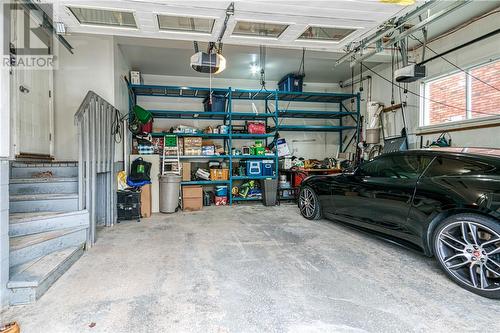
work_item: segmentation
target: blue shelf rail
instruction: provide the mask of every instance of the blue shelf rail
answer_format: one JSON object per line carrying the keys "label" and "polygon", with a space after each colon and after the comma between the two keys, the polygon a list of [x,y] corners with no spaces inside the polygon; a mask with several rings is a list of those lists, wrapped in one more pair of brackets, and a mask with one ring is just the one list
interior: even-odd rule
{"label": "blue shelf rail", "polygon": [[[293,92],[221,88],[149,85],[129,85],[129,96],[130,114],[139,96],[160,97],[191,98],[205,99],[211,92],[227,97],[227,106],[225,112],[205,112],[201,110],[150,110],[155,118],[168,119],[204,120],[212,121],[217,119],[232,129],[233,121],[259,120],[266,122],[267,134],[256,134],[234,133],[230,130],[228,134],[178,133],[179,137],[192,136],[223,140],[226,152],[231,152],[234,140],[250,140],[263,139],[267,147],[270,141],[275,142],[278,133],[282,131],[337,132],[339,136],[340,151],[345,152],[353,143],[355,147],[359,141],[360,129],[360,95],[345,93]],[[230,177],[228,181],[198,181],[182,182],[182,184],[205,185],[228,184],[230,193],[234,182],[239,181],[263,179],[271,178],[276,179],[278,174],[278,156],[276,151],[274,155],[223,155],[201,156],[182,156],[182,160],[219,159],[227,159],[229,163]],[[275,159],[275,176],[232,176],[233,162],[248,159]],[[233,110],[233,104],[235,100],[253,100],[264,101],[265,113],[239,112]],[[320,119],[338,122],[334,125],[296,125],[282,124],[281,119]],[[289,109],[293,102],[306,103],[324,103],[328,105],[335,105],[332,110]],[[229,204],[237,201],[261,200],[258,198],[249,199],[234,197],[231,193],[229,197]],[[154,132],[152,136],[161,137],[168,133]],[[352,104],[351,110],[346,106],[347,102]],[[351,119],[349,123],[345,121],[345,117]],[[274,105],[274,111],[271,111],[270,105]],[[349,136],[343,135],[349,131]]]}

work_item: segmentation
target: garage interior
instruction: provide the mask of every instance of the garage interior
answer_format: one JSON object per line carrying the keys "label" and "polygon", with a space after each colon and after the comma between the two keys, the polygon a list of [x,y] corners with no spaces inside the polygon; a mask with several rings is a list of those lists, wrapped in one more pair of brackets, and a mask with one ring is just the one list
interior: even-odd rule
{"label": "garage interior", "polygon": [[[308,193],[309,179],[328,179],[354,174],[366,163],[389,154],[417,151],[475,153],[500,156],[500,74],[499,1],[436,1],[390,0],[286,1],[12,1],[1,6],[3,65],[0,69],[0,332],[124,332],[133,331],[190,332],[432,332],[500,330],[495,314],[500,311],[499,297],[483,297],[458,286],[442,271],[431,244],[403,243],[366,228],[359,228],[321,213],[332,197],[320,198],[310,213]],[[494,233],[500,229],[500,181],[497,170],[489,184],[491,195],[476,206],[488,205]],[[480,284],[493,282],[500,290],[500,265],[496,264],[497,248],[476,257],[494,264]],[[376,216],[380,198],[353,208]],[[417,193],[419,177],[408,206],[403,206],[408,222]],[[492,238],[483,238],[482,245],[500,244]],[[407,179],[397,179],[394,186],[403,187]],[[346,188],[346,196],[359,195]]]}

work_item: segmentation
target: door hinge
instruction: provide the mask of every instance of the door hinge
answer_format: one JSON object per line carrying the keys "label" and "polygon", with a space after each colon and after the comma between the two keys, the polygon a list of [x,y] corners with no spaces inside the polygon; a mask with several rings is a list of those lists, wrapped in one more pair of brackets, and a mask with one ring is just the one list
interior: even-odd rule
{"label": "door hinge", "polygon": [[49,98],[51,98],[51,90],[49,90]]}
{"label": "door hinge", "polygon": [[49,141],[52,141],[52,135],[53,134],[49,133]]}

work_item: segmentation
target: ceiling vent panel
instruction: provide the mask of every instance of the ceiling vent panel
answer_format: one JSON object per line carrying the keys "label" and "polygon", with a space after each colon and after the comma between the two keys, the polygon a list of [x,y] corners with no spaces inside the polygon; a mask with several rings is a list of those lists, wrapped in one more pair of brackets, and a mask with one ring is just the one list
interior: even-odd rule
{"label": "ceiling vent panel", "polygon": [[172,16],[166,15],[157,15],[159,29],[163,31],[176,31],[185,32],[204,33],[211,34],[212,32],[215,21],[216,20],[212,18],[192,17]]}
{"label": "ceiling vent panel", "polygon": [[355,29],[345,28],[329,27],[310,26],[306,30],[299,38],[299,40],[309,40],[324,41],[339,42],[341,41],[351,34],[357,30]]}
{"label": "ceiling vent panel", "polygon": [[106,9],[91,8],[71,7],[67,7],[81,24],[91,25],[106,26],[121,27],[130,28],[137,28],[137,26],[133,12],[112,10]]}
{"label": "ceiling vent panel", "polygon": [[238,21],[232,33],[233,36],[245,36],[256,37],[273,38],[277,38],[288,28],[288,24],[270,23],[256,22]]}

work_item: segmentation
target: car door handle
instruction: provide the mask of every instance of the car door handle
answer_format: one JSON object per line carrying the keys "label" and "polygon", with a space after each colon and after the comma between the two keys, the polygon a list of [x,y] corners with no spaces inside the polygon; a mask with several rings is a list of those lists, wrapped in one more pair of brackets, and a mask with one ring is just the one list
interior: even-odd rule
{"label": "car door handle", "polygon": [[30,91],[30,90],[22,85],[20,87],[19,85],[19,90],[23,93],[29,93]]}

